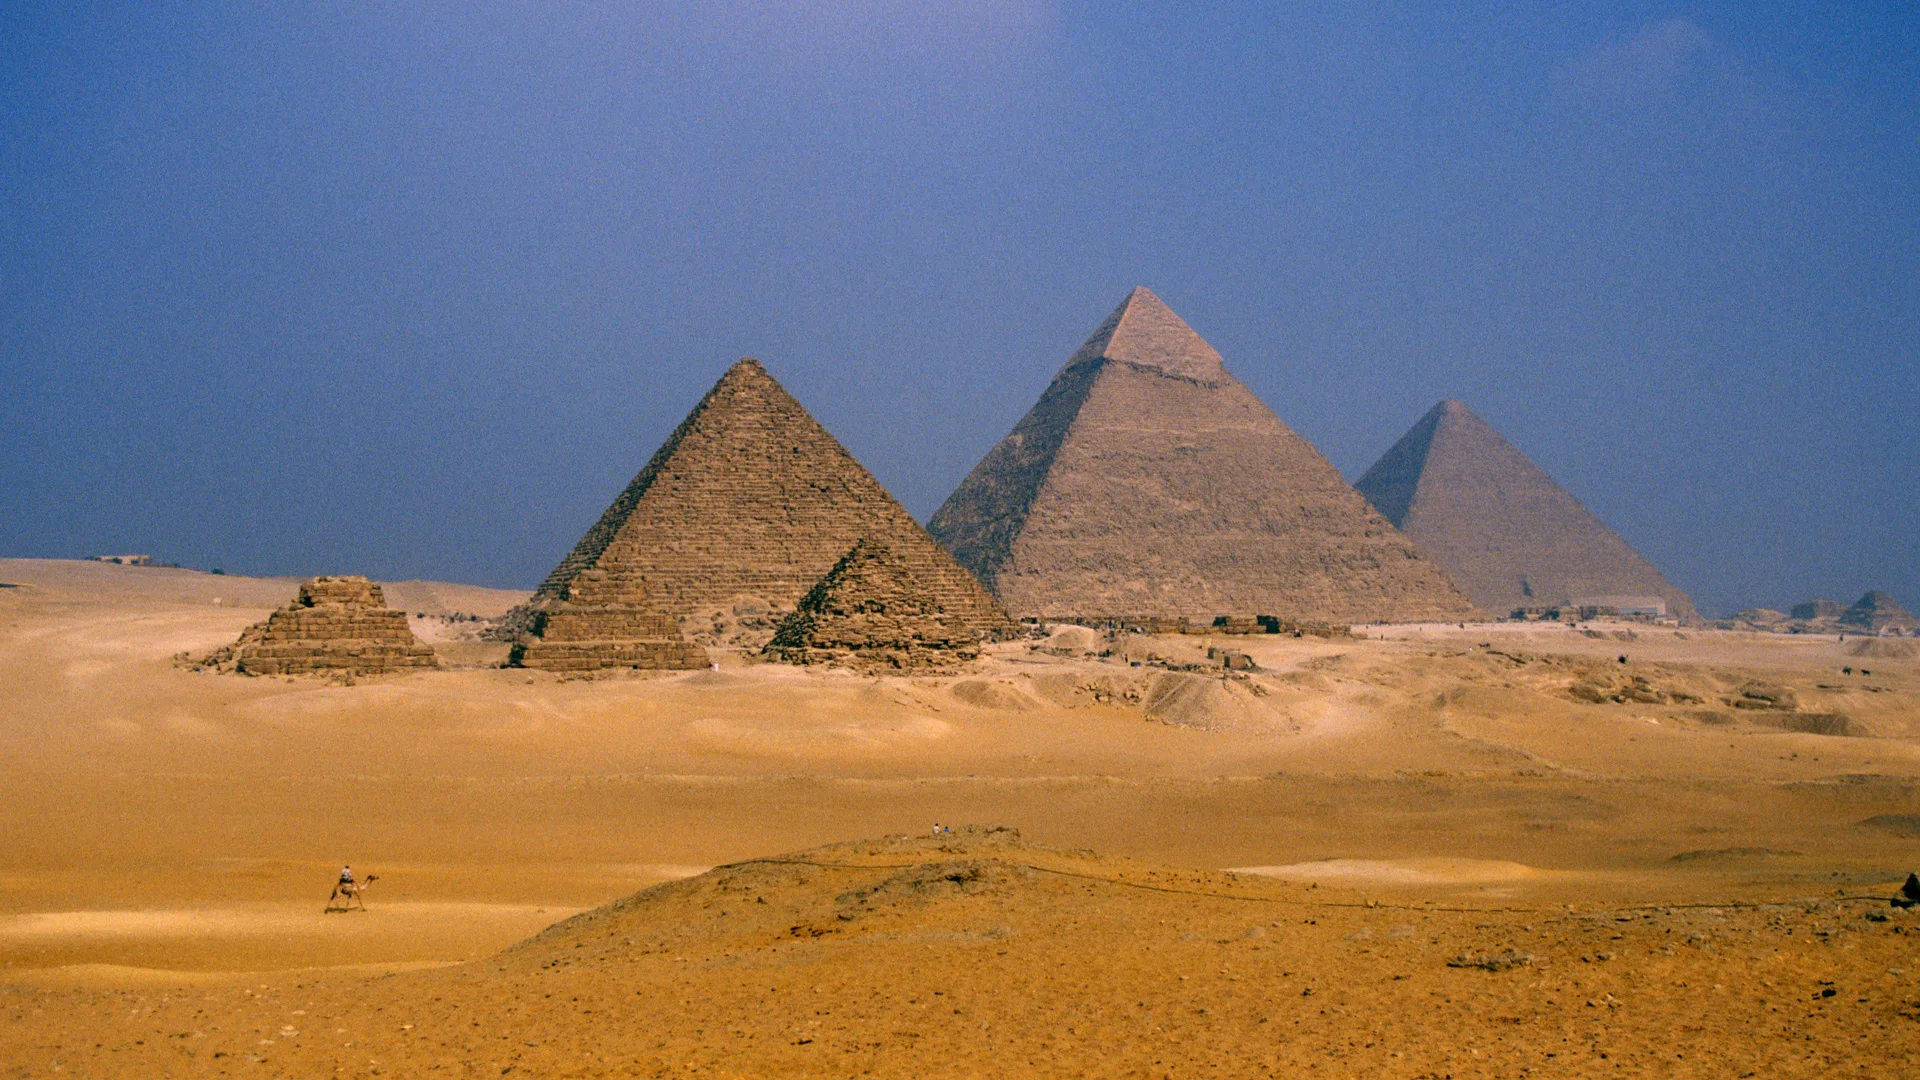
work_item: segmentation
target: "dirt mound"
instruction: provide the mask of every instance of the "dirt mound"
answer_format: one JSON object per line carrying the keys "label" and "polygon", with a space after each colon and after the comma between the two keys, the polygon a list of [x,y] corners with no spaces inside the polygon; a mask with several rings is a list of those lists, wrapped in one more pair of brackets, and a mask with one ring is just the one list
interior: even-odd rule
{"label": "dirt mound", "polygon": [[1920,646],[1910,641],[1882,639],[1864,639],[1850,646],[1847,651],[1849,655],[1857,657],[1883,659],[1912,659],[1920,656]]}
{"label": "dirt mound", "polygon": [[1026,711],[1036,707],[1036,702],[1012,686],[997,682],[976,679],[961,681],[953,686],[951,692],[953,697],[965,704],[979,709],[996,710]]}
{"label": "dirt mound", "polygon": [[1251,727],[1286,726],[1286,722],[1257,700],[1248,689],[1234,681],[1200,675],[1168,672],[1154,675],[1147,680],[1141,695],[1141,704],[1148,718],[1160,722],[1205,730],[1222,730]]}
{"label": "dirt mound", "polygon": [[1889,832],[1903,838],[1920,838],[1920,814],[1881,814],[1866,819],[1858,823],[1862,827]]}
{"label": "dirt mound", "polygon": [[[1912,957],[1907,925],[1829,900],[1757,905],[1610,908],[1582,904],[1431,902],[1432,884],[1365,890],[1160,866],[1029,846],[1008,829],[972,828],[929,836],[830,846],[719,867],[567,920],[499,955],[452,968],[375,977],[303,972],[181,992],[1,990],[0,1061],[59,1063],[69,1076],[338,1075],[345,1070],[398,1076],[1301,1075],[1338,1061],[1338,1075],[1505,1075],[1508,1061],[1547,1061],[1551,1075],[1670,1075],[1677,1060],[1700,1075],[1836,1073],[1910,1074],[1920,1058],[1912,1037],[1912,996],[1896,971]],[[1753,988],[1751,993],[1702,992],[1716,983]]]}
{"label": "dirt mound", "polygon": [[1063,655],[1094,655],[1103,651],[1109,646],[1104,636],[1096,630],[1081,626],[1065,626],[1056,630],[1040,643],[1044,650]]}

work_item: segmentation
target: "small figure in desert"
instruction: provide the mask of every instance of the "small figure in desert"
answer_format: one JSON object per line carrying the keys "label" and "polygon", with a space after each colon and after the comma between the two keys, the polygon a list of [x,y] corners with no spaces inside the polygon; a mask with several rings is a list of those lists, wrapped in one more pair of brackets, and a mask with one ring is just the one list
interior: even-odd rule
{"label": "small figure in desert", "polygon": [[361,911],[366,911],[363,893],[377,879],[377,875],[369,874],[362,880],[356,880],[349,864],[342,868],[338,879],[322,913],[344,912],[352,910],[356,902]]}

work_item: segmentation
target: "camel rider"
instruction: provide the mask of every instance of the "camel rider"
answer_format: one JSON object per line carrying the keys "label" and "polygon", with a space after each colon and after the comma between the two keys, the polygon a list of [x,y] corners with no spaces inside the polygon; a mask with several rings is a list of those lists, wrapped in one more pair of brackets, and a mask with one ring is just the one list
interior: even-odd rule
{"label": "camel rider", "polygon": [[354,876],[352,871],[350,865],[345,865],[341,870],[338,881],[338,886],[343,889],[351,889],[355,882]]}

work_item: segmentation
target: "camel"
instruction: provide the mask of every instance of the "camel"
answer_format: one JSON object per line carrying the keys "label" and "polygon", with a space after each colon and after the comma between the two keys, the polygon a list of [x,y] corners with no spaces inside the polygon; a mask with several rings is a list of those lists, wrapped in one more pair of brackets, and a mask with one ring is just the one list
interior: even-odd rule
{"label": "camel", "polygon": [[[337,882],[322,913],[342,913],[353,910],[353,905],[357,902],[360,910],[366,911],[363,894],[372,883],[377,880],[377,875],[369,874],[363,879],[353,882]],[[335,906],[337,900],[340,906]]]}

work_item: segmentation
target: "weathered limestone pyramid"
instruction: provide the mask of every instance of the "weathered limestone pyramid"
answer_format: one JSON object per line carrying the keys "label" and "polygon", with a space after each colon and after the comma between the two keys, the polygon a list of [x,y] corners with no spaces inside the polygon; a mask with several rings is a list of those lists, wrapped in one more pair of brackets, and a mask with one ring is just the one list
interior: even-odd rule
{"label": "weathered limestone pyramid", "polygon": [[885,542],[937,598],[943,610],[978,633],[999,633],[1010,623],[984,587],[948,555],[886,490],[753,359],[741,359],[722,377],[537,591],[533,602],[502,620],[505,635],[526,634],[539,603],[561,599],[579,574],[616,564],[639,576],[661,607],[678,617],[747,596],[790,610],[858,540],[870,538]]}
{"label": "weathered limestone pyramid", "polygon": [[980,634],[945,608],[936,590],[923,582],[918,568],[903,559],[885,542],[863,539],[833,566],[780,625],[765,653],[791,663],[825,663],[865,670],[938,670],[977,658]]}
{"label": "weathered limestone pyramid", "polygon": [[530,607],[525,636],[513,646],[508,662],[523,667],[568,672],[584,672],[617,668],[680,670],[703,668],[711,662],[703,649],[682,639],[677,618],[654,602],[639,574],[630,567],[614,563],[580,571],[554,596],[537,597]]}
{"label": "weathered limestone pyramid", "polygon": [[248,675],[277,675],[337,672],[352,674],[376,674],[436,666],[435,653],[412,634],[405,612],[387,608],[379,585],[364,577],[321,577],[302,584],[296,601],[273,612],[266,621],[246,629],[235,644],[209,658],[214,667],[232,664],[235,670]]}
{"label": "weathered limestone pyramid", "polygon": [[1670,615],[1685,619],[1696,617],[1692,601],[1617,535],[1497,432],[1458,401],[1444,401],[1434,407],[1361,478],[1355,488],[1437,562],[1478,606],[1502,616],[1519,609],[1557,607],[1589,597],[1659,597]]}
{"label": "weathered limestone pyramid", "polygon": [[1449,619],[1468,615],[1472,607],[1433,565],[1346,484],[1331,464],[1225,369],[1218,353],[1146,288],[1136,288],[1070,359],[1025,418],[972,471],[930,521],[929,530],[988,585],[1014,616],[1074,617],[1265,615],[1314,622]]}
{"label": "weathered limestone pyramid", "polygon": [[1863,628],[1877,632],[1885,630],[1911,630],[1917,625],[1915,617],[1886,592],[1874,590],[1867,593],[1839,617],[1839,622],[1845,626]]}

